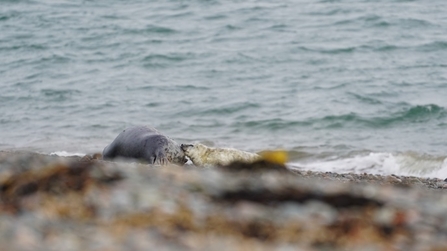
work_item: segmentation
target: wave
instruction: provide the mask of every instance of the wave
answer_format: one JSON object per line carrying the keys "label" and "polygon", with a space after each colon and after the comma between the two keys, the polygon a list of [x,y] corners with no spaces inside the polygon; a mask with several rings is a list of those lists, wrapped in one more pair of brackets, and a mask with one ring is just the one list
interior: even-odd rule
{"label": "wave", "polygon": [[64,157],[80,156],[79,157],[85,156],[85,153],[79,153],[63,151],[58,151],[50,153],[50,155]]}
{"label": "wave", "polygon": [[170,65],[177,64],[196,59],[202,59],[210,55],[205,54],[201,54],[190,52],[178,52],[174,53],[168,53],[164,54],[156,53],[152,53],[146,56],[142,59],[142,62],[146,68],[150,68],[154,67],[158,68],[162,68],[166,67]]}
{"label": "wave", "polygon": [[265,120],[248,121],[244,122],[237,122],[233,124],[233,127],[238,128],[262,129],[272,130],[274,131],[277,130],[281,130],[293,127],[307,126],[311,125],[311,122],[307,121],[292,121],[281,119],[267,119]]}
{"label": "wave", "polygon": [[337,48],[323,48],[303,46],[299,46],[298,49],[307,52],[315,52],[323,54],[338,54],[351,53],[361,47],[354,46]]}
{"label": "wave", "polygon": [[154,61],[167,61],[178,62],[186,60],[188,57],[188,55],[181,54],[177,53],[172,53],[168,55],[160,54],[151,54],[143,58],[143,61],[149,61],[147,62]]}
{"label": "wave", "polygon": [[420,45],[415,48],[417,51],[426,52],[441,51],[439,50],[445,51],[446,48],[447,50],[447,42],[445,41],[435,41],[433,42],[432,42]]}
{"label": "wave", "polygon": [[306,52],[313,52],[323,54],[337,55],[338,54],[348,54],[358,52],[389,52],[401,50],[413,50],[421,52],[431,52],[445,50],[447,47],[447,42],[443,41],[434,41],[429,43],[425,43],[420,45],[416,45],[412,46],[391,44],[387,42],[383,41],[371,40],[364,44],[354,45],[336,48],[331,48],[312,46],[300,46],[296,49]]}
{"label": "wave", "polygon": [[59,101],[57,102],[64,101],[69,100],[69,99],[82,93],[82,92],[78,90],[68,89],[58,89],[48,88],[46,89],[42,89],[40,92],[44,98],[45,97],[48,100],[55,101]]}
{"label": "wave", "polygon": [[380,128],[389,127],[403,123],[419,123],[428,122],[432,120],[437,120],[445,118],[447,114],[447,110],[445,108],[432,104],[427,105],[417,105],[389,115],[388,116],[374,117],[365,117],[355,113],[349,113],[349,114],[325,116],[325,117],[312,120],[312,124],[330,128],[335,127],[343,127],[347,125],[357,124],[371,128]]}
{"label": "wave", "polygon": [[447,156],[436,156],[411,152],[399,153],[373,152],[366,154],[356,154],[346,157],[337,157],[333,155],[329,157],[311,160],[302,161],[298,160],[289,163],[288,166],[293,169],[326,172],[363,174],[362,173],[385,175],[393,175],[427,177],[445,179],[447,176]]}
{"label": "wave", "polygon": [[174,29],[167,27],[153,25],[149,25],[143,30],[133,30],[132,32],[137,34],[143,31],[144,32],[148,34],[173,34],[178,33],[178,31]]}
{"label": "wave", "polygon": [[244,110],[255,108],[255,109],[260,107],[260,105],[255,103],[244,102],[242,103],[238,103],[227,106],[224,106],[217,108],[208,109],[202,112],[200,115],[216,114],[219,115],[228,115],[237,113]]}
{"label": "wave", "polygon": [[381,42],[376,45],[377,41],[371,41],[366,44],[336,48],[313,47],[309,46],[301,46],[297,49],[307,52],[315,52],[317,53],[334,55],[339,54],[346,54],[353,53],[358,51],[373,52],[389,52],[401,49],[407,49],[407,47],[388,44]]}
{"label": "wave", "polygon": [[[331,115],[322,117],[303,119],[305,120],[289,120],[281,118],[277,118],[258,120],[242,121],[237,121],[231,126],[238,128],[245,128],[269,130],[279,130],[290,129],[300,127],[310,127],[314,129],[329,129],[351,127],[374,128],[387,128],[395,126],[399,126],[403,123],[423,123],[445,119],[447,116],[447,111],[445,108],[432,104],[428,105],[417,105],[401,111],[390,114],[386,116],[368,117],[356,113],[352,113],[337,115]],[[209,110],[208,113],[221,113],[225,114],[232,113],[248,108],[257,107],[250,104],[248,107],[224,108],[216,110]],[[367,102],[375,102],[374,100],[370,100]]]}
{"label": "wave", "polygon": [[368,28],[372,27],[373,28],[382,28],[391,26],[395,26],[407,28],[415,28],[420,27],[422,28],[431,26],[436,27],[437,25],[427,20],[414,18],[401,18],[385,17],[380,15],[372,14],[363,15],[351,18],[347,18],[342,20],[338,20],[330,25],[340,26],[351,25],[363,24],[364,27]]}

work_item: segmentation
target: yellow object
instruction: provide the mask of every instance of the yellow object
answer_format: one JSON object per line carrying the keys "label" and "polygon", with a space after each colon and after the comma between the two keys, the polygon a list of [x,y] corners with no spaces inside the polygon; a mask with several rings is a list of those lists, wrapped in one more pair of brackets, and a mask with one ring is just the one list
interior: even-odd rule
{"label": "yellow object", "polygon": [[288,161],[288,152],[284,150],[276,150],[272,151],[262,151],[260,154],[264,160],[272,163],[285,165],[284,164]]}

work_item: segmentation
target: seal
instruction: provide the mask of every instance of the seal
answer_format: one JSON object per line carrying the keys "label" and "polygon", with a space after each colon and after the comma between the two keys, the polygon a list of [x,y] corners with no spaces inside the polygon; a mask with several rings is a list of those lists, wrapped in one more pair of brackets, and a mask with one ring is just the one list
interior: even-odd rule
{"label": "seal", "polygon": [[103,159],[112,159],[118,157],[141,159],[146,161],[150,164],[161,165],[165,165],[172,163],[181,165],[185,164],[187,160],[183,151],[178,143],[166,136],[162,134],[154,128],[147,126],[133,126],[125,129],[116,137],[114,141],[103,150]]}
{"label": "seal", "polygon": [[225,166],[236,161],[240,162],[249,163],[262,159],[260,155],[253,153],[247,152],[232,148],[217,148],[209,147],[199,143],[193,145],[191,144],[182,144],[181,147],[187,157],[197,166]]}

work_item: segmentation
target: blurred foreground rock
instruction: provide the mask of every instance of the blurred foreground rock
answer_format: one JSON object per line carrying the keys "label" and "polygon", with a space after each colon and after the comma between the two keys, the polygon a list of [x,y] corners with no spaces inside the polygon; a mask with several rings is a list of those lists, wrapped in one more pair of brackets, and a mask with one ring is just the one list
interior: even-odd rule
{"label": "blurred foreground rock", "polygon": [[445,250],[447,246],[447,199],[444,180],[407,177],[322,173],[290,171],[274,166],[275,172],[269,171],[267,163],[256,163],[260,167],[246,166],[236,166],[212,170],[178,166],[160,167],[131,163],[120,163],[100,161],[93,158],[63,158],[32,153],[0,152],[0,244],[3,250]]}

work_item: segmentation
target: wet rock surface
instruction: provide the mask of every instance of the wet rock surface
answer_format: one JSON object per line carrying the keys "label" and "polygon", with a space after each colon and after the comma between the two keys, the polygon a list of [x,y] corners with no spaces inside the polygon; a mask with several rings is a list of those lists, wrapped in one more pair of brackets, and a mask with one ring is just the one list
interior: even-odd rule
{"label": "wet rock surface", "polygon": [[248,250],[444,250],[447,246],[447,198],[444,180],[411,177],[345,174],[288,171],[277,164],[257,163],[252,166],[234,166],[212,169],[201,169],[190,166],[174,166],[162,167],[131,163],[106,162],[90,157],[76,157],[66,158],[21,152],[0,152],[0,244],[6,250]]}

